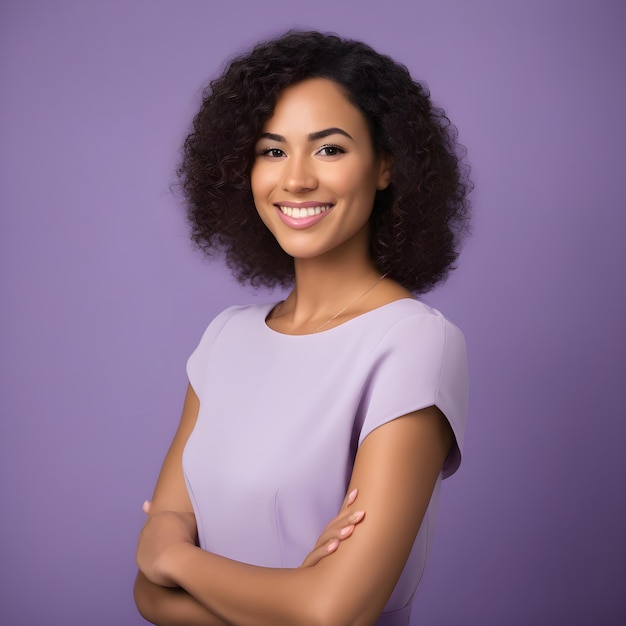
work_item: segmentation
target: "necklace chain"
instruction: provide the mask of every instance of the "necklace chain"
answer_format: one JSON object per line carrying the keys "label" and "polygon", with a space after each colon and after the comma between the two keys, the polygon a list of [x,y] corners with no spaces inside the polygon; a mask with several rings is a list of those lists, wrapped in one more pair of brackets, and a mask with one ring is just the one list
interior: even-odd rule
{"label": "necklace chain", "polygon": [[[374,289],[388,274],[388,271],[377,278],[366,290],[361,293],[354,299],[336,313],[330,318],[322,324],[316,328],[313,332],[316,333],[320,331],[336,319],[347,310],[368,293]],[[271,320],[268,320],[268,325]],[[281,308],[282,308],[282,303],[280,304]]]}
{"label": "necklace chain", "polygon": [[332,322],[364,296],[371,291],[386,277],[388,273],[384,273],[376,279],[376,281],[372,284],[363,292],[325,322],[316,328],[314,332],[316,333],[320,331],[325,327]]}

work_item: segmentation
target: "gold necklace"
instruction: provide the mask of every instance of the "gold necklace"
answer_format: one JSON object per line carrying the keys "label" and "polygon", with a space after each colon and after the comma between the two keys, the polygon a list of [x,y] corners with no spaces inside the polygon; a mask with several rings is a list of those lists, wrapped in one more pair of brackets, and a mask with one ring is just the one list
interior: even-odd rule
{"label": "gold necklace", "polygon": [[[376,287],[388,274],[388,271],[377,278],[375,282],[368,287],[365,291],[360,294],[325,322],[316,328],[313,332],[317,333],[333,321],[359,300]],[[273,324],[275,317],[274,315],[272,319],[268,319],[266,323],[271,327]],[[278,308],[281,309],[284,303],[280,303]]]}
{"label": "gold necklace", "polygon": [[359,295],[353,300],[320,326],[316,328],[314,332],[317,333],[333,321],[343,313],[350,307],[372,290],[387,276],[388,272],[378,277],[374,283],[369,286],[366,290]]}

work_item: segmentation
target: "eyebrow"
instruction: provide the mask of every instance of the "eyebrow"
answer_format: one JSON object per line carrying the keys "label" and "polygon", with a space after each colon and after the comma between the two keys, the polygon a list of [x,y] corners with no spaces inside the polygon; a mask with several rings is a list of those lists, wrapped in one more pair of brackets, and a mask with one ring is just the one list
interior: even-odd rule
{"label": "eyebrow", "polygon": [[[331,135],[338,134],[342,135],[352,140],[353,139],[345,130],[335,127],[330,128],[315,132],[308,135],[308,141],[311,142],[319,140]],[[274,133],[262,133],[260,138],[265,138],[273,141],[286,143],[285,137]]]}

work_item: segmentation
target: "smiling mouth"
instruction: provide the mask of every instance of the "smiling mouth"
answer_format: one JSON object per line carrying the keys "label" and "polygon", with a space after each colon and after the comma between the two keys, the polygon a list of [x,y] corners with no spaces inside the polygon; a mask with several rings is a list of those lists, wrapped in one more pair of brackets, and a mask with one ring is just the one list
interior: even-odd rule
{"label": "smiling mouth", "polygon": [[305,207],[293,207],[281,205],[277,205],[280,211],[285,215],[292,218],[297,219],[311,217],[325,213],[333,207],[332,203],[326,205],[320,205]]}

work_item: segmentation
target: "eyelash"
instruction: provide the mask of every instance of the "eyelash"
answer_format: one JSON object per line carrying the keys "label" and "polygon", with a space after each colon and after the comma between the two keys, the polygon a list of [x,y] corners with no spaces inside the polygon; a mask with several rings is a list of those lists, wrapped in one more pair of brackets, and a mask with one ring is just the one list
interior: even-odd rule
{"label": "eyelash", "polygon": [[346,151],[340,146],[333,144],[328,144],[323,146],[318,150],[318,154],[325,150],[332,150],[336,151],[335,154],[328,154],[322,156],[336,156],[339,154],[344,154]]}
{"label": "eyelash", "polygon": [[[279,158],[286,155],[282,149],[273,147],[269,147],[259,151],[257,156],[261,156],[273,158]],[[334,144],[328,144],[323,146],[318,150],[316,154],[320,154],[324,151],[335,151],[334,154],[321,154],[324,156],[333,157],[346,152],[342,147]]]}
{"label": "eyelash", "polygon": [[[274,158],[277,158],[281,156],[284,156],[284,152],[282,149],[270,147],[271,148],[266,148],[261,150],[257,153],[259,157],[260,156],[266,156]],[[271,153],[281,153],[277,155]]]}

